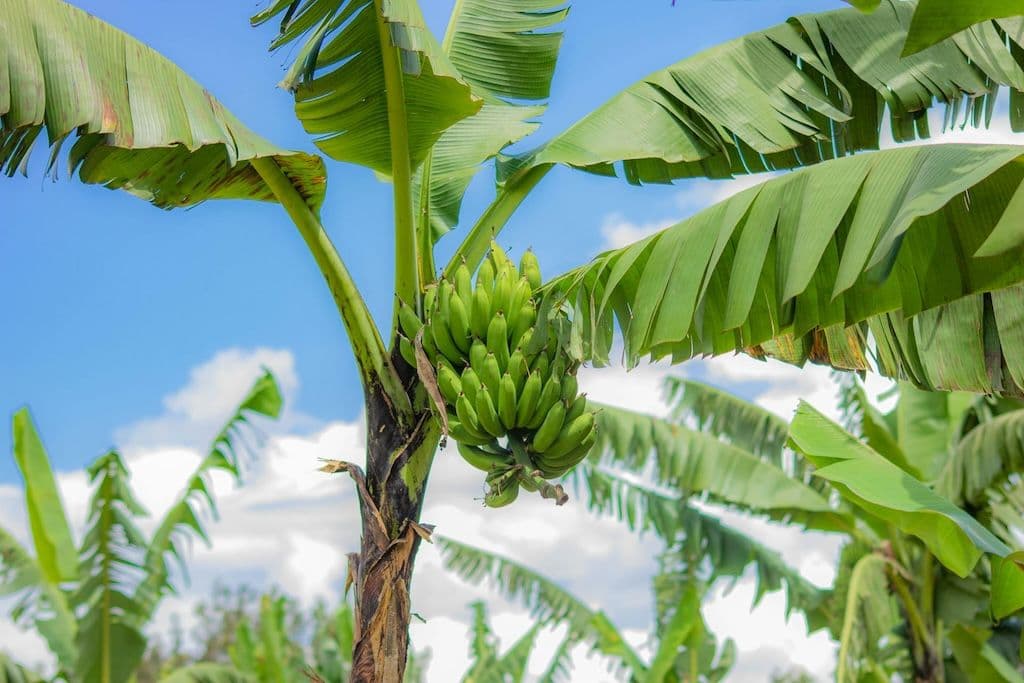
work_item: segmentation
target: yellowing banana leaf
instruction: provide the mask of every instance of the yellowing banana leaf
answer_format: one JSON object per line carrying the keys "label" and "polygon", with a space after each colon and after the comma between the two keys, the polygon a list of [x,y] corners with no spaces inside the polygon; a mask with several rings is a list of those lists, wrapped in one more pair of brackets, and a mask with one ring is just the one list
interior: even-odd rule
{"label": "yellowing banana leaf", "polygon": [[[334,159],[364,165],[388,177],[392,172],[392,144],[407,150],[413,168],[423,161],[432,145],[452,125],[478,111],[483,104],[458,73],[428,29],[415,0],[384,0],[378,13],[375,0],[277,0],[252,18],[252,24],[261,24],[283,13],[280,32],[270,47],[275,48],[295,44],[298,49],[282,86],[294,91],[297,116],[322,151]],[[395,82],[390,102],[385,85],[389,66]],[[400,138],[392,139],[392,127]]]}
{"label": "yellowing banana leaf", "polygon": [[[906,0],[883,0],[876,11],[866,14],[851,8],[798,16],[783,24],[718,45],[647,76],[620,93],[533,152],[507,160],[502,169],[503,180],[534,167],[562,164],[602,175],[622,174],[631,183],[659,183],[687,177],[720,177],[798,167],[878,147],[886,115],[891,119],[892,136],[898,141],[930,136],[926,111],[936,102],[946,106],[946,123],[987,124],[993,114],[998,87],[1007,86],[1015,103],[1024,89],[1024,73],[1004,43],[1020,51],[1024,35],[1017,25],[979,25],[920,54],[904,58],[900,53],[915,4]],[[1011,105],[1010,118],[1015,130],[1024,126],[1024,110]]]}
{"label": "yellowing banana leaf", "polygon": [[[771,355],[802,364],[808,359],[846,369],[866,369],[868,352],[862,323],[894,311],[907,318],[971,295],[1010,287],[1024,280],[1024,248],[981,259],[973,255],[1007,208],[1024,177],[1023,148],[1014,146],[939,145],[889,150],[830,161],[766,181],[635,244],[601,254],[589,264],[555,279],[548,287],[553,296],[564,295],[573,306],[586,357],[603,364],[613,341],[615,322],[622,329],[627,363],[635,364],[643,355],[680,362],[695,356],[745,351],[756,357]],[[1014,375],[1024,364],[1024,350],[1013,343],[1021,332],[1017,320],[1021,303],[1009,302],[985,332],[975,321],[949,316],[946,333],[919,339],[916,349],[927,348],[929,371],[921,377],[918,354],[882,352],[881,371],[947,389],[1020,394]],[[1009,372],[994,375],[973,372],[977,346],[1000,348]]]}
{"label": "yellowing banana leaf", "polygon": [[849,501],[871,515],[891,523],[904,532],[919,537],[949,570],[962,577],[969,575],[983,552],[1006,557],[1010,549],[972,517],[884,458],[802,401],[791,425],[790,440],[792,447],[816,465],[816,475],[827,480]]}
{"label": "yellowing banana leaf", "polygon": [[1017,0],[918,0],[917,5],[906,41],[903,48],[903,55],[913,55],[969,27],[993,19],[1024,15],[1024,6]]}
{"label": "yellowing banana leaf", "polygon": [[281,150],[250,131],[205,90],[166,58],[129,36],[81,10],[59,0],[1,0],[0,5],[0,169],[11,175],[18,169],[26,172],[29,153],[44,127],[51,147],[50,168],[54,166],[62,146],[71,138],[70,165],[82,181],[125,190],[164,208],[193,205],[209,199],[240,199],[273,200],[273,194],[249,162],[255,158],[273,158],[314,211],[322,204],[326,179],[323,163],[317,156]]}
{"label": "yellowing banana leaf", "polygon": [[78,577],[78,556],[61,496],[45,449],[40,439],[31,416],[26,407],[14,414],[12,429],[14,458],[25,482],[25,497],[30,527],[35,548],[38,567],[46,581],[54,586]]}

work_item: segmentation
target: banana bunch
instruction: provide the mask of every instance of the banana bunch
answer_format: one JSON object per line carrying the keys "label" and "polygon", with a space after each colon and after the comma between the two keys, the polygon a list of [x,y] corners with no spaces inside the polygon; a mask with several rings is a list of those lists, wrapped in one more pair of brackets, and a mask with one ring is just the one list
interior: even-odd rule
{"label": "banana bunch", "polygon": [[539,265],[532,251],[525,252],[518,268],[495,243],[491,251],[480,267],[474,284],[470,270],[464,263],[456,271],[452,280],[444,278],[428,288],[423,298],[424,324],[409,305],[399,307],[400,351],[408,364],[417,367],[413,341],[422,331],[421,344],[435,370],[438,386],[448,413],[449,435],[458,442],[458,451],[468,463],[488,473],[486,503],[495,508],[515,501],[520,487],[535,491],[544,487],[547,479],[557,478],[579,463],[591,449],[596,438],[594,413],[588,410],[585,395],[579,394],[576,373],[578,367],[550,330],[537,331],[538,305],[532,294],[542,285]]}

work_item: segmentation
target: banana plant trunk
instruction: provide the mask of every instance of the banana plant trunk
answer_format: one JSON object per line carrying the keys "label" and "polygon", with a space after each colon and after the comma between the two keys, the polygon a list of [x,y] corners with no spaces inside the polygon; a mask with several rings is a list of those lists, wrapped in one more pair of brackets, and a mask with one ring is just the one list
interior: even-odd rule
{"label": "banana plant trunk", "polygon": [[356,466],[343,462],[337,471],[347,470],[357,487],[362,523],[361,552],[349,554],[349,581],[355,586],[355,641],[350,683],[400,683],[403,679],[408,653],[408,628],[410,620],[410,589],[415,557],[422,540],[429,540],[431,527],[419,524],[427,477],[438,444],[439,427],[429,411],[419,412],[412,424],[402,423],[384,391],[378,386],[367,387],[367,454],[365,474]]}

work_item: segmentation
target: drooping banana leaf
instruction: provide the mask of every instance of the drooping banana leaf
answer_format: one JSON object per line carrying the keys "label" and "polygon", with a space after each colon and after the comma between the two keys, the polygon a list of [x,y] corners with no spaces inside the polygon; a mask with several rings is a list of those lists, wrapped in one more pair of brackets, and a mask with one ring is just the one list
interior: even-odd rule
{"label": "drooping banana leaf", "polygon": [[[599,363],[606,361],[617,322],[623,333],[627,363],[633,364],[646,355],[680,362],[692,357],[741,350],[757,357],[773,355],[798,364],[809,359],[846,369],[867,369],[868,346],[860,324],[890,311],[911,317],[972,294],[1007,288],[1024,280],[1024,251],[1019,247],[986,259],[973,256],[998,222],[1023,219],[1006,208],[1024,177],[1023,149],[1013,146],[943,145],[890,150],[831,161],[776,178],[732,197],[638,243],[600,255],[589,264],[555,279],[548,287],[552,296],[566,296],[575,309],[585,355]],[[982,344],[1010,368],[1024,365],[1016,339],[1015,311],[988,324],[952,317],[953,327],[920,343],[946,371],[925,376],[942,388],[1020,394],[1022,390],[1008,374],[995,379],[968,371],[951,357]],[[879,364],[883,371],[921,381],[913,366],[892,355]],[[936,267],[956,263],[957,269]]]}
{"label": "drooping banana leaf", "polygon": [[[783,454],[788,428],[787,422],[772,412],[763,408],[752,402],[743,400],[723,390],[704,383],[679,377],[671,376],[665,379],[666,401],[670,406],[672,419],[678,422],[693,419],[698,428],[763,458],[783,468]],[[792,475],[802,479],[801,473],[793,470]],[[802,467],[802,463],[796,462],[791,467]]]}
{"label": "drooping banana leaf", "polygon": [[640,473],[648,470],[659,485],[685,495],[699,495],[753,512],[787,517],[812,527],[833,530],[847,529],[847,521],[842,514],[835,511],[818,491],[791,477],[783,470],[734,445],[722,442],[710,435],[646,415],[610,406],[593,404],[598,410],[598,440],[589,458],[589,463],[606,465]]}
{"label": "drooping banana leaf", "polygon": [[936,481],[936,491],[958,505],[969,504],[977,507],[985,502],[985,493],[991,487],[1024,470],[1024,409],[1002,415],[973,429],[953,448]]}
{"label": "drooping banana leaf", "polygon": [[142,43],[62,0],[1,0],[0,5],[0,169],[10,174],[27,168],[28,154],[44,128],[51,150],[49,166],[52,170],[62,146],[70,141],[70,166],[82,181],[125,190],[164,208],[193,205],[211,198],[274,200],[273,194],[249,163],[254,158],[273,158],[313,210],[318,209],[324,197],[326,177],[322,161],[316,156],[282,150],[251,132],[205,90],[171,62]]}
{"label": "drooping banana leaf", "polygon": [[476,584],[486,581],[508,599],[517,601],[526,606],[539,624],[548,625],[566,624],[568,631],[564,644],[566,649],[580,643],[590,643],[594,649],[627,671],[642,671],[646,669],[642,660],[602,612],[592,610],[580,600],[541,575],[505,557],[460,543],[449,538],[433,536],[442,554],[445,567],[467,581]]}
{"label": "drooping banana leaf", "polygon": [[88,528],[81,550],[81,579],[72,601],[83,614],[79,622],[77,641],[79,659],[75,668],[76,679],[86,683],[128,683],[145,652],[147,640],[141,630],[146,616],[145,605],[133,597],[133,584],[137,576],[137,558],[145,551],[146,541],[134,520],[146,514],[130,490],[127,470],[121,457],[115,450],[97,459],[88,469],[88,476],[95,489],[89,508]]}
{"label": "drooping banana leaf", "polygon": [[902,531],[920,538],[934,555],[952,572],[962,577],[970,573],[983,553],[1006,556],[1010,549],[972,517],[877,453],[806,403],[802,401],[790,428],[791,446],[816,465],[815,475],[826,479],[849,501],[871,515],[893,524]]}
{"label": "drooping banana leaf", "polygon": [[[684,177],[718,177],[803,166],[868,149],[877,149],[885,116],[890,117],[893,137],[899,142],[929,135],[926,111],[935,101],[945,104],[947,122],[987,123],[993,114],[998,87],[1008,86],[1016,103],[1024,90],[1024,74],[1005,43],[1020,51],[1023,38],[1020,21],[980,25],[912,57],[902,58],[900,53],[915,5],[907,0],[882,0],[881,7],[868,15],[851,8],[799,16],[783,24],[715,46],[650,75],[620,93],[533,152],[509,160],[502,170],[505,181],[531,168],[562,164],[603,175],[621,174],[632,183],[666,182]],[[1016,130],[1024,124],[1024,113],[1011,105],[1011,122]]]}
{"label": "drooping banana leaf", "polygon": [[[459,74],[427,27],[415,0],[272,0],[265,9],[251,18],[255,26],[283,14],[279,33],[270,48],[297,47],[291,66],[281,85],[294,92],[297,116],[322,151],[334,159],[364,165],[388,177],[392,172],[392,144],[407,150],[412,168],[418,166],[444,131],[481,108],[482,101]],[[384,82],[393,77],[391,99]],[[391,123],[403,139],[392,140]]]}
{"label": "drooping banana leaf", "polygon": [[1018,0],[972,0],[965,2],[961,0],[918,0],[906,41],[903,47],[903,54],[910,55],[915,54],[969,27],[992,19],[1012,17],[1024,15],[1024,8]]}
{"label": "drooping banana leaf", "polygon": [[15,460],[25,482],[25,499],[29,523],[36,554],[36,564],[47,582],[54,586],[78,577],[77,555],[62,499],[50,464],[49,457],[36,429],[31,415],[26,407],[15,413],[12,425],[13,451]]}
{"label": "drooping banana leaf", "polygon": [[876,553],[869,553],[862,556],[853,566],[847,582],[843,582],[844,594],[837,596],[844,599],[843,621],[839,639],[840,647],[838,655],[836,678],[837,683],[857,683],[864,680],[873,680],[869,674],[876,674],[875,680],[889,680],[890,672],[886,671],[878,655],[882,640],[891,634],[899,622],[899,616],[890,590],[885,572],[886,559]]}
{"label": "drooping banana leaf", "polygon": [[216,506],[210,486],[209,475],[214,470],[229,472],[237,481],[241,478],[241,457],[250,445],[243,436],[251,430],[250,420],[253,416],[278,417],[282,406],[282,398],[275,379],[268,370],[255,382],[234,412],[214,439],[208,453],[189,478],[181,495],[164,516],[147,546],[144,564],[146,573],[135,594],[135,599],[146,606],[148,613],[152,614],[165,594],[171,590],[169,560],[176,559],[181,569],[185,569],[185,551],[182,543],[191,533],[210,543],[200,519],[205,506],[216,516]]}

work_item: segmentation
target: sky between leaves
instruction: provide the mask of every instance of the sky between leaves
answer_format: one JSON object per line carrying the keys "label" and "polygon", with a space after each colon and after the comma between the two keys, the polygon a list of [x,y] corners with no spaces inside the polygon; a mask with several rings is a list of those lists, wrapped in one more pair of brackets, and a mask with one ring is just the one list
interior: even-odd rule
{"label": "sky between leaves", "polygon": [[[125,194],[42,178],[38,153],[31,178],[0,182],[0,291],[6,292],[4,334],[0,336],[0,411],[7,414],[29,402],[61,476],[64,495],[80,529],[87,498],[82,466],[114,442],[124,448],[135,473],[134,485],[155,516],[163,510],[213,432],[262,363],[275,369],[287,395],[287,413],[241,491],[219,481],[224,520],[213,528],[214,549],[197,549],[193,586],[160,612],[161,628],[206,592],[217,576],[279,585],[306,600],[335,594],[342,578],[343,554],[356,544],[356,509],[348,487],[313,473],[316,457],[361,458],[360,391],[340,325],[321,279],[278,206],[214,202],[186,212],[161,212]],[[656,543],[637,539],[609,520],[598,521],[573,506],[554,511],[539,501],[520,502],[511,511],[485,512],[475,472],[441,456],[423,517],[451,536],[510,553],[551,574],[594,606],[601,606],[641,644],[650,619],[649,583]],[[834,0],[695,0],[676,4],[651,0],[641,3],[581,3],[570,15],[551,107],[538,142],[650,71],[734,36],[777,23],[791,14],[839,7]],[[289,97],[274,88],[287,57],[264,51],[271,33],[249,29],[246,19],[257,3],[81,1],[77,4],[149,43],[185,68],[252,128],[280,145],[313,149],[291,114]],[[521,209],[500,241],[515,254],[533,245],[549,275],[665,226],[753,182],[695,182],[643,188],[557,169]],[[332,163],[324,220],[380,320],[387,320],[391,288],[390,191],[368,172]],[[731,681],[763,681],[768,669],[793,663],[827,676],[834,649],[820,634],[808,640],[800,618],[784,623],[782,597],[771,595],[751,617],[746,613],[753,587],[745,580],[727,598],[717,594],[706,614],[716,632],[736,638],[741,658]],[[426,549],[414,590],[414,607],[428,622],[412,626],[416,646],[433,648],[430,681],[454,681],[466,664],[467,603],[480,594],[442,572],[437,553]],[[690,363],[673,371],[721,384],[788,417],[800,396],[824,410],[832,409],[832,390],[823,369],[806,372],[739,359]],[[636,409],[661,410],[660,381],[668,369],[586,371],[582,385],[597,399]],[[835,543],[740,519],[814,581],[828,583]],[[0,519],[24,533],[13,462],[0,457]],[[526,614],[490,595],[504,645],[528,627]],[[0,643],[37,653],[39,643],[0,622]],[[421,0],[429,21],[441,32],[451,1]],[[472,186],[465,211],[477,212],[490,195],[487,173]],[[601,666],[581,661],[575,680],[604,681]],[[1014,140],[1003,133],[956,135],[959,140]],[[556,645],[553,633],[539,649],[534,669]],[[458,230],[441,244],[447,254],[461,234]],[[10,443],[7,421],[0,426],[0,442]],[[310,524],[326,517],[333,525]]]}

